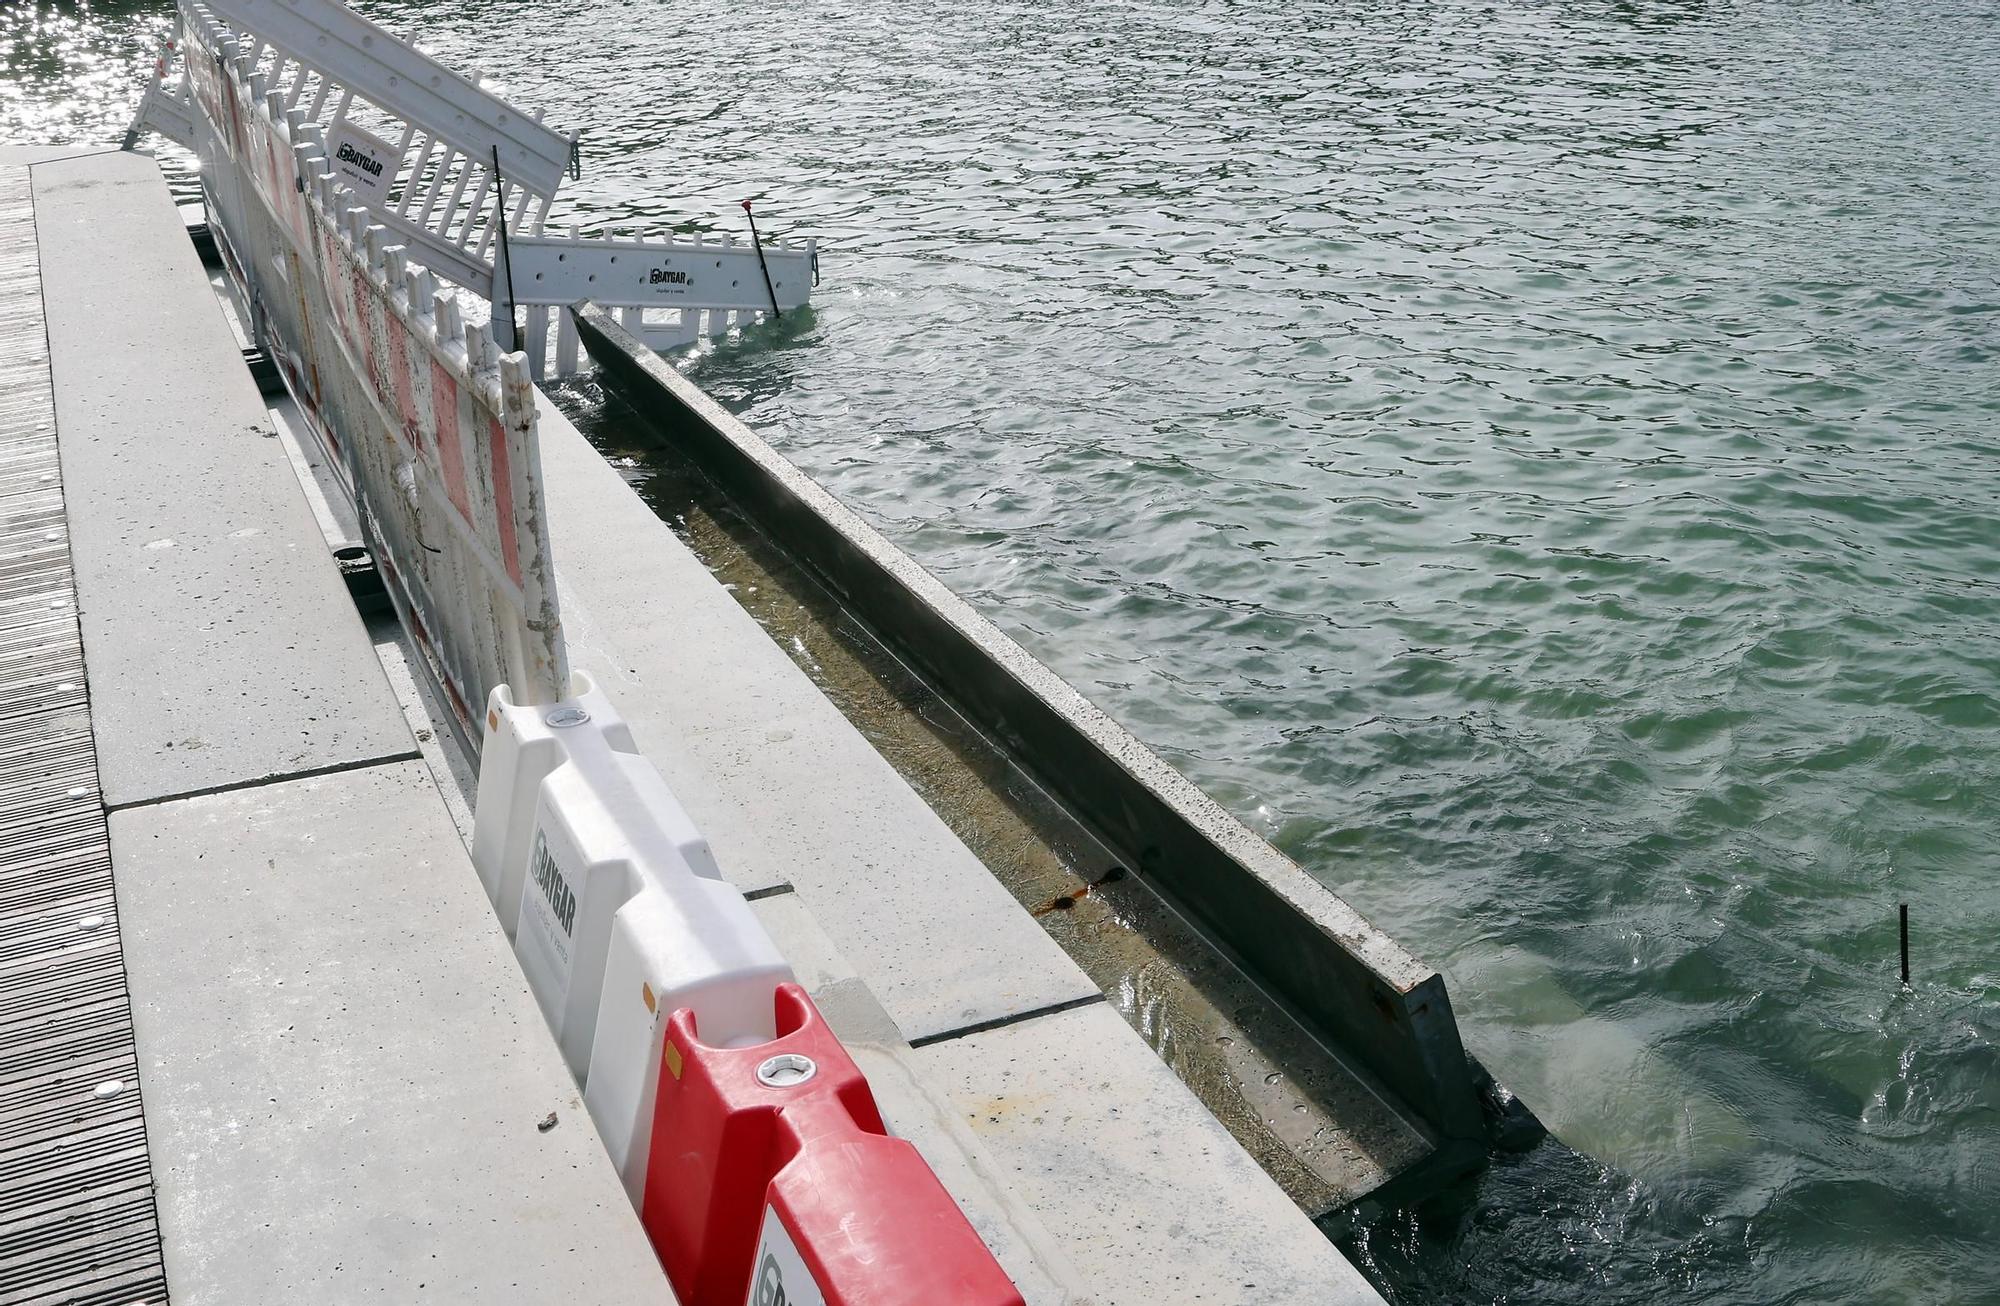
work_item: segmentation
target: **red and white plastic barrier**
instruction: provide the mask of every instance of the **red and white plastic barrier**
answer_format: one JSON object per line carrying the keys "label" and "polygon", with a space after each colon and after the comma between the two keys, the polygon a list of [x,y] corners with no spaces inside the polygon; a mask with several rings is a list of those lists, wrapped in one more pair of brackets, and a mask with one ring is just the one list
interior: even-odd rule
{"label": "red and white plastic barrier", "polygon": [[550,706],[517,706],[503,685],[489,698],[474,839],[474,862],[585,1098],[589,1110],[685,1306],[869,1303],[873,1306],[1019,1306],[1021,1297],[911,1143],[888,1135],[866,1082],[810,1001],[739,891],[722,880],[706,842],[645,757],[608,698],[578,673],[570,697]]}
{"label": "red and white plastic barrier", "polygon": [[616,708],[585,676],[572,676],[572,696],[552,705],[517,706],[504,685],[489,697],[475,825],[474,862],[530,983],[616,1159],[634,1187],[645,1158],[631,1155],[657,1066],[658,1026],[676,1008],[692,1009],[725,1040],[755,1042],[773,1034],[767,994],[792,972],[738,890],[722,878],[708,845],[650,762],[638,752]]}
{"label": "red and white plastic barrier", "polygon": [[777,1037],[760,1045],[728,1049],[703,1040],[695,1014],[678,1010],[667,1023],[641,1218],[684,1306],[808,1306],[1021,1306],[1021,1296],[911,1143],[887,1134],[869,1086],[802,988],[788,982],[771,993]]}
{"label": "red and white plastic barrier", "polygon": [[684,1306],[859,1304],[874,1306],[1020,1306],[1019,1294],[911,1143],[888,1135],[865,1080],[818,1013],[740,893],[722,879],[706,842],[645,757],[608,698],[579,672],[569,697],[553,705],[518,706],[503,685],[489,698],[474,835],[474,862],[583,1093],[586,1104]]}

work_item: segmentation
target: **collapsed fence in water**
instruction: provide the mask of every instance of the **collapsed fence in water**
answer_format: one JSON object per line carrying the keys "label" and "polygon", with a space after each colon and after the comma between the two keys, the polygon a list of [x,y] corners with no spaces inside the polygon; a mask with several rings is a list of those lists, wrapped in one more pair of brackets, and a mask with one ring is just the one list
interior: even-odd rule
{"label": "collapsed fence in water", "polygon": [[[742,241],[725,234],[676,236],[642,229],[558,230],[546,225],[558,187],[580,170],[577,134],[560,132],[494,94],[479,76],[464,77],[340,4],[319,0],[185,0],[183,11],[192,22],[228,32],[239,75],[293,144],[311,130],[330,171],[415,265],[497,307],[492,331],[499,344],[525,352],[529,374],[538,379],[569,374],[581,366],[578,338],[567,306],[584,296],[617,311],[622,325],[660,349],[710,339],[807,303],[817,274],[817,243],[810,238]],[[199,153],[193,101],[205,76],[189,49],[184,78],[171,79],[175,42],[163,42],[126,146],[148,129]],[[203,64],[219,52],[204,46]]]}

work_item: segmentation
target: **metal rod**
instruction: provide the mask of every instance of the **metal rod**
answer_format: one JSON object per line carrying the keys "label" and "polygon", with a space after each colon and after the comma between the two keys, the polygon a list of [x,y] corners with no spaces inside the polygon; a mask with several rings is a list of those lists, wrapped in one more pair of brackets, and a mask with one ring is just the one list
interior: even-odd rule
{"label": "metal rod", "polygon": [[505,182],[501,173],[497,145],[491,147],[492,171],[496,186],[500,243],[498,261],[504,265],[509,312],[507,316],[508,336],[507,347],[511,350],[519,348],[519,335],[517,323],[517,307],[511,269],[511,258],[507,226]]}
{"label": "metal rod", "polygon": [[756,254],[771,303],[773,321],[782,317],[773,285],[761,247],[761,242],[755,225],[751,199],[745,199],[740,203],[748,218]]}
{"label": "metal rod", "polygon": [[1906,988],[1910,983],[1909,930],[1909,910],[1907,902],[1899,904],[1900,945],[1901,981]]}

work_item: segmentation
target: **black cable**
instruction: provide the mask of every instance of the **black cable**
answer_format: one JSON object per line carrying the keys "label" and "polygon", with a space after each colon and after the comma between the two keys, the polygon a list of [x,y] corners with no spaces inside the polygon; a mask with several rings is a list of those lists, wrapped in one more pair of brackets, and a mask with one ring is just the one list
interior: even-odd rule
{"label": "black cable", "polygon": [[496,143],[491,149],[491,160],[497,198],[501,262],[505,265],[509,313],[507,317],[509,339],[506,347],[511,350],[520,348],[520,335],[518,323],[518,309],[512,277],[511,258],[507,221],[505,184],[501,173]]}
{"label": "black cable", "polygon": [[773,321],[782,317],[775,292],[761,247],[761,242],[755,225],[751,199],[745,199],[740,203],[748,218],[755,250],[771,302]]}

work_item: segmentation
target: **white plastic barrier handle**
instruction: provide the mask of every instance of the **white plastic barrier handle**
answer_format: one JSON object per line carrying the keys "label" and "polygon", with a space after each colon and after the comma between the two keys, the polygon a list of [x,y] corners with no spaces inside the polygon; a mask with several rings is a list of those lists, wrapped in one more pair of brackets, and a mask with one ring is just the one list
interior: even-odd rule
{"label": "white plastic barrier handle", "polygon": [[674,1010],[690,1009],[703,1040],[731,1047],[763,1043],[775,1037],[774,992],[779,984],[794,981],[793,972],[734,886],[706,876],[689,876],[645,889],[622,906],[613,923],[584,1101],[636,1207],[642,1205],[666,1023]]}
{"label": "white plastic barrier handle", "polygon": [[611,751],[600,737],[584,732],[563,738],[565,761],[544,779],[537,800],[527,866],[521,883],[515,951],[573,1073],[581,1083],[587,1073],[613,916],[641,888],[659,878],[691,875],[680,847],[700,835],[644,757]]}

